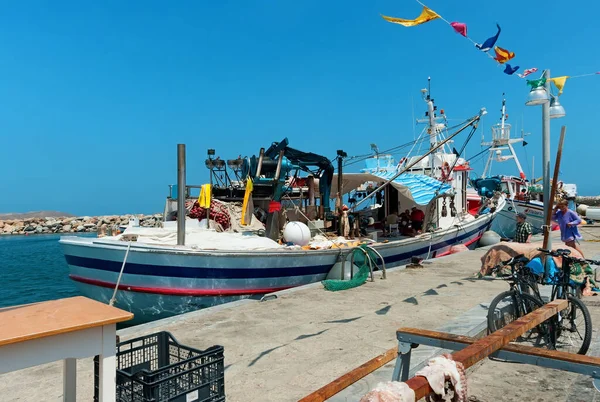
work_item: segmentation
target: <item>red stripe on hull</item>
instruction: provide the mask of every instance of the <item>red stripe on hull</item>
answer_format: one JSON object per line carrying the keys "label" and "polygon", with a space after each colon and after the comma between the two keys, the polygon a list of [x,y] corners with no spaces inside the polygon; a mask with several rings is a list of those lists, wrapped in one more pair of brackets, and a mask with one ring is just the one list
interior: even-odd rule
{"label": "red stripe on hull", "polygon": [[[289,287],[285,287],[262,289],[190,289],[168,288],[160,288],[136,286],[122,285],[120,284],[118,288],[121,290],[144,293],[177,296],[237,296],[270,293],[291,288]],[[72,274],[68,276],[75,281],[101,287],[114,289],[116,284],[104,281],[87,278]]]}
{"label": "red stripe on hull", "polygon": [[[472,244],[479,240],[482,236],[483,235],[481,235],[469,241],[463,244],[467,247]],[[452,254],[449,252],[451,251],[446,251],[446,252],[438,254],[437,254],[435,258],[443,257],[444,256]]]}

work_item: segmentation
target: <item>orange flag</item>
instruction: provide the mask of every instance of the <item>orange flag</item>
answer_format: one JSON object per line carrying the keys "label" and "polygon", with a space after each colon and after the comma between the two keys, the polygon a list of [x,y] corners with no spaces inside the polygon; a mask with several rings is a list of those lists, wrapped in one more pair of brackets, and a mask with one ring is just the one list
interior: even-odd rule
{"label": "orange flag", "polygon": [[499,62],[497,63],[503,64],[508,61],[515,57],[515,53],[502,48],[501,48],[497,46],[494,48],[496,55],[494,59]]}

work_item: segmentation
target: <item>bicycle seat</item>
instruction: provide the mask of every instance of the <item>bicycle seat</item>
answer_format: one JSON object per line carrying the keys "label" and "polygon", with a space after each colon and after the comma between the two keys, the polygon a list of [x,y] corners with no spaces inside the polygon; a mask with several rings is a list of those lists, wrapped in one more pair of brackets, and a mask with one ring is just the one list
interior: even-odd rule
{"label": "bicycle seat", "polygon": [[563,255],[567,256],[571,254],[571,250],[565,249],[557,249],[556,252],[562,255]]}

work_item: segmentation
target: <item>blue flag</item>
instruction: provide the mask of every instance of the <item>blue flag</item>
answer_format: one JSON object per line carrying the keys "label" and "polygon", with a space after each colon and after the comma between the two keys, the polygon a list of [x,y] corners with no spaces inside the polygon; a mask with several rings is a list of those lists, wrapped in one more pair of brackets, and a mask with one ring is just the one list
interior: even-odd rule
{"label": "blue flag", "polygon": [[497,24],[498,31],[496,35],[489,38],[482,44],[476,44],[476,47],[481,50],[485,52],[486,52],[493,48],[500,34],[501,30],[500,26]]}
{"label": "blue flag", "polygon": [[520,68],[519,66],[515,66],[513,69],[510,64],[506,64],[506,66],[504,72],[505,73],[509,75],[511,75],[515,73]]}

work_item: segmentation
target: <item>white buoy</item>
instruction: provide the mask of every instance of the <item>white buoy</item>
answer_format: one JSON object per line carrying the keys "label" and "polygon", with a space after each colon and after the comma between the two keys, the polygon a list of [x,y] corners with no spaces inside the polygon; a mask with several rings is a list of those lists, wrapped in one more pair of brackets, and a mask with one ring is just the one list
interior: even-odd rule
{"label": "white buoy", "polygon": [[500,243],[501,239],[500,234],[499,236],[496,232],[489,230],[485,232],[484,232],[480,240],[479,241],[479,245],[482,246],[489,246],[494,245]]}
{"label": "white buoy", "polygon": [[576,211],[579,215],[583,216],[587,216],[587,213],[588,205],[583,204],[579,204],[576,209]]}
{"label": "white buoy", "polygon": [[295,245],[304,246],[310,242],[311,236],[309,227],[305,224],[297,221],[288,222],[285,227],[283,232],[283,236],[286,242],[290,242]]}

